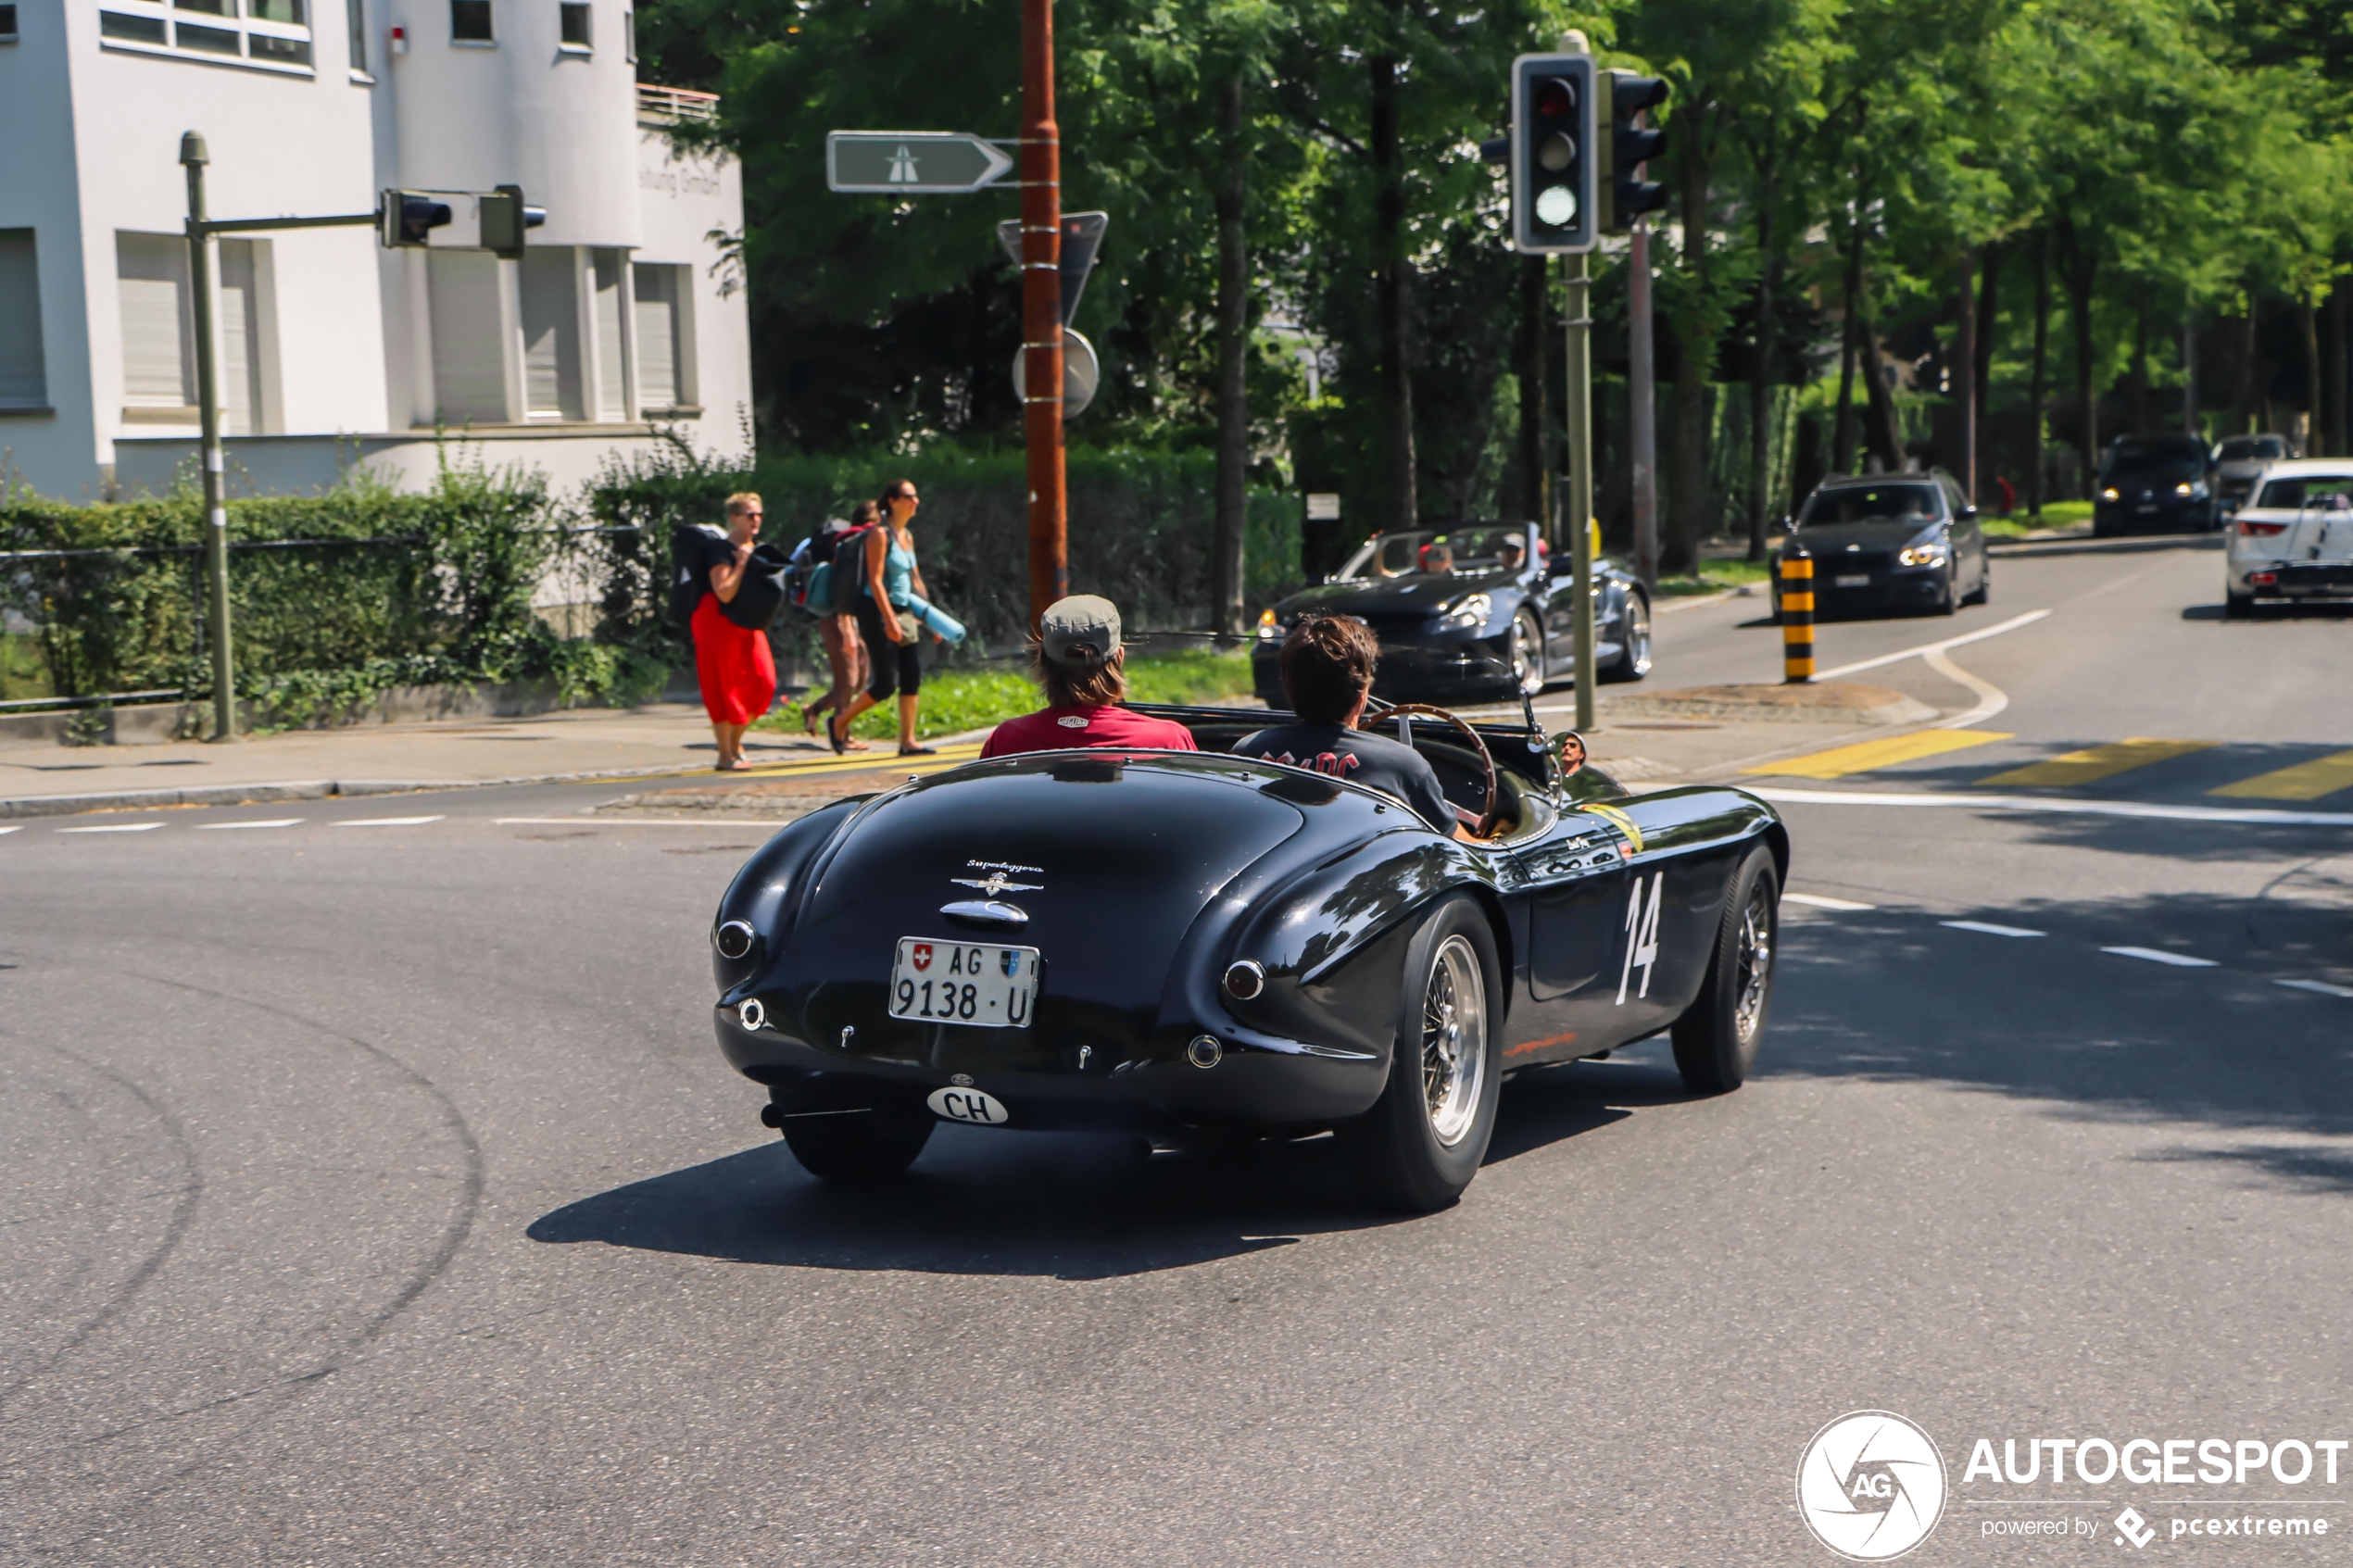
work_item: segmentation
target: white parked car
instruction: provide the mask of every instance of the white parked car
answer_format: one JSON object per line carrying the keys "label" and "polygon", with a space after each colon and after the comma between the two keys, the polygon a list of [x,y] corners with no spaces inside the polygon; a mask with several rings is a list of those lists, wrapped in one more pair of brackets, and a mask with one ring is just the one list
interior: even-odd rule
{"label": "white parked car", "polygon": [[2353,458],[2285,460],[2272,463],[2262,473],[2258,490],[2235,515],[2228,531],[2225,613],[2235,617],[2252,613],[2260,600],[2353,602]]}
{"label": "white parked car", "polygon": [[2214,491],[2222,515],[2228,517],[2247,500],[2262,474],[2271,464],[2290,458],[2293,455],[2288,440],[2283,435],[2267,433],[2229,436],[2217,443],[2213,450]]}

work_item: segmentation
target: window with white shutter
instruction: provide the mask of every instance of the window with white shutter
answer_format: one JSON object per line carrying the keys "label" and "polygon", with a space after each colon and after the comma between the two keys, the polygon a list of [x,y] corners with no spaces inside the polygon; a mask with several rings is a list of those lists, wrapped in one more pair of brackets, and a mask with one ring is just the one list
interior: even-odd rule
{"label": "window with white shutter", "polygon": [[585,418],[579,344],[579,316],[577,292],[578,255],[571,246],[530,249],[519,266],[527,416],[535,419],[580,420]]}
{"label": "window with white shutter", "polygon": [[438,419],[447,423],[506,422],[510,418],[507,398],[507,354],[497,258],[482,252],[433,252],[427,257],[434,375]]}
{"label": "window with white shutter", "polygon": [[652,416],[686,408],[694,403],[686,315],[690,305],[684,266],[640,263],[633,268],[639,404],[643,415]]}
{"label": "window with white shutter", "polygon": [[0,408],[39,408],[47,407],[47,400],[34,230],[0,228]]}
{"label": "window with white shutter", "polygon": [[627,342],[623,288],[626,254],[617,249],[599,249],[594,252],[594,313],[598,393],[598,419],[614,423],[628,419]]}
{"label": "window with white shutter", "polygon": [[145,410],[151,422],[166,412],[182,422],[196,422],[186,242],[176,235],[118,232],[118,266],[126,417],[136,420]]}

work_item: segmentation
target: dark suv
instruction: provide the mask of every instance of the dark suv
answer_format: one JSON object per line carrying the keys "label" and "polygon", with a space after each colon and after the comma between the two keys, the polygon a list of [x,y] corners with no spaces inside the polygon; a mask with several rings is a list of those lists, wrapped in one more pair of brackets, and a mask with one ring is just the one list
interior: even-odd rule
{"label": "dark suv", "polygon": [[1883,613],[1908,609],[1950,614],[1962,603],[1984,603],[1990,596],[1990,566],[1978,514],[1948,474],[1935,471],[1828,478],[1809,495],[1793,523],[1785,552],[1794,545],[1813,558],[1815,605],[1819,615]]}
{"label": "dark suv", "polygon": [[2187,436],[2120,437],[2108,448],[2095,486],[2092,533],[2096,537],[2140,532],[2208,532],[2217,526],[2221,514],[2212,488],[2211,454],[2204,441]]}

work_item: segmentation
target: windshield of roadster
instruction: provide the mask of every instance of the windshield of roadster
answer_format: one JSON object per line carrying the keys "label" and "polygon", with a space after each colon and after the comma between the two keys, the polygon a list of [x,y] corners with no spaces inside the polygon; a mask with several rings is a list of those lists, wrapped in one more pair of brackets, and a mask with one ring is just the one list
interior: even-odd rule
{"label": "windshield of roadster", "polygon": [[[1414,575],[1431,569],[1441,553],[1450,559],[1453,575],[1475,575],[1506,569],[1505,543],[1515,542],[1525,551],[1528,531],[1515,525],[1489,524],[1466,526],[1444,530],[1414,530],[1379,533],[1365,541],[1334,576],[1334,581],[1376,581]],[[1507,564],[1515,570],[1524,562],[1524,555]]]}

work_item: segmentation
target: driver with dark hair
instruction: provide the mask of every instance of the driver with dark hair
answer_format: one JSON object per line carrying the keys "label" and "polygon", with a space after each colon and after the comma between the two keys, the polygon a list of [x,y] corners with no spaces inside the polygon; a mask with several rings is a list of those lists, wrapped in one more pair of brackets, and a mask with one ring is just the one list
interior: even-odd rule
{"label": "driver with dark hair", "polygon": [[1283,691],[1299,721],[1257,732],[1236,744],[1232,753],[1308,769],[1371,787],[1403,803],[1437,831],[1469,840],[1429,763],[1408,745],[1356,728],[1366,706],[1378,654],[1377,638],[1360,619],[1309,611],[1299,620],[1283,641],[1279,659]]}

